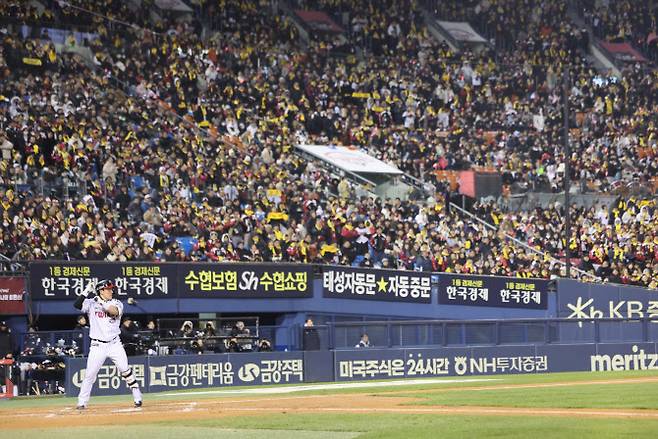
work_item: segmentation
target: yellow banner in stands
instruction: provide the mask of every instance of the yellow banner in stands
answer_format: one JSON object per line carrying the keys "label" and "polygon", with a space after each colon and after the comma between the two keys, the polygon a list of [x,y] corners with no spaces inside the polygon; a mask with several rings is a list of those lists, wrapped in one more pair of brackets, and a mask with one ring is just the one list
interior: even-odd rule
{"label": "yellow banner in stands", "polygon": [[42,66],[42,62],[40,59],[36,58],[23,58],[22,60],[24,64],[36,66]]}

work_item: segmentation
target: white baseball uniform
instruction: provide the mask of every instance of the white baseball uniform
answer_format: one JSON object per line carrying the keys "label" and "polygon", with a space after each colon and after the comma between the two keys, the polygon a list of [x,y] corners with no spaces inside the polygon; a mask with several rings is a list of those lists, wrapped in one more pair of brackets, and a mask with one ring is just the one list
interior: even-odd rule
{"label": "white baseball uniform", "polygon": [[[137,403],[142,401],[142,394],[129,366],[126,353],[120,338],[120,322],[123,311],[123,305],[119,300],[113,299],[105,301],[98,297],[84,299],[82,306],[82,313],[87,314],[90,325],[90,336],[91,340],[85,375],[83,380],[78,398],[78,406],[86,406],[89,400],[93,384],[100,369],[108,357],[113,361],[132,392],[134,401]],[[107,314],[107,308],[113,304],[120,311],[118,316],[112,317]]]}

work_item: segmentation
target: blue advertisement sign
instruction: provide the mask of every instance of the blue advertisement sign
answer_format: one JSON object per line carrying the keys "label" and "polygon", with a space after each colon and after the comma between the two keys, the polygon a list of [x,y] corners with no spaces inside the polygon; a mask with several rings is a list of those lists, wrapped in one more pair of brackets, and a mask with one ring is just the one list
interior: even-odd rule
{"label": "blue advertisement sign", "polygon": [[[110,359],[107,359],[99,371],[96,381],[92,388],[92,396],[101,395],[111,395],[130,394],[130,390],[128,389],[117,368]],[[77,396],[86,373],[86,358],[66,358],[66,392],[67,396]],[[130,357],[129,362],[136,379],[142,389],[147,389],[148,377],[147,357]]]}
{"label": "blue advertisement sign", "polygon": [[548,281],[541,279],[526,279],[441,273],[438,276],[438,304],[511,308],[548,309]]}
{"label": "blue advertisement sign", "polygon": [[587,284],[569,280],[559,280],[558,285],[557,296],[558,300],[557,309],[558,317],[573,319],[639,318],[647,317],[658,320],[658,290],[651,290],[637,287],[613,285]]}
{"label": "blue advertisement sign", "polygon": [[[143,357],[130,357],[130,363],[140,387],[146,392],[154,392],[208,387],[228,387],[250,385],[295,384],[306,382],[338,382],[402,378],[449,377],[579,371],[607,371],[658,370],[658,345],[654,343],[602,343],[596,344],[529,345],[395,349],[363,349],[306,353],[301,352],[245,353]],[[103,395],[130,394],[115,366],[108,360],[100,371],[92,392],[93,396]],[[66,392],[68,396],[77,396],[85,373],[86,360],[81,358],[68,358],[66,370]]]}
{"label": "blue advertisement sign", "polygon": [[451,376],[464,376],[581,371],[605,371],[658,370],[658,345],[654,343],[617,343],[611,344],[534,345],[460,348],[373,350],[347,351],[335,351],[335,381],[347,381],[377,379]]}
{"label": "blue advertisement sign", "polygon": [[[304,364],[302,352],[273,352],[269,353],[248,353],[139,357],[129,357],[129,363],[141,388],[146,392],[212,387],[227,387],[247,385],[292,384],[304,382]],[[92,396],[126,394],[130,393],[114,364],[108,359],[100,371],[92,391]],[[86,358],[68,358],[66,370],[67,396],[74,396],[78,394],[86,369]]]}
{"label": "blue advertisement sign", "polygon": [[507,346],[499,347],[449,348],[421,349],[373,350],[349,351],[335,351],[335,381],[345,381],[392,378],[410,378],[452,376],[464,376],[498,374],[540,373],[549,372],[549,358],[544,355],[537,355],[534,346]]}
{"label": "blue advertisement sign", "polygon": [[219,387],[226,387],[246,385],[281,384],[291,384],[304,382],[304,371],[303,356],[301,352],[294,353],[279,352],[275,353],[252,353],[150,357],[148,363],[149,381],[149,392],[153,392],[186,388]]}
{"label": "blue advertisement sign", "polygon": [[431,303],[431,277],[430,273],[406,271],[368,269],[330,266],[332,267],[323,267],[322,279],[323,297],[328,298],[354,299],[398,302]]}
{"label": "blue advertisement sign", "polygon": [[656,343],[620,343],[614,344],[601,344],[597,345],[596,352],[590,356],[590,362],[589,366],[591,371],[619,371],[642,370],[658,370],[658,352]]}

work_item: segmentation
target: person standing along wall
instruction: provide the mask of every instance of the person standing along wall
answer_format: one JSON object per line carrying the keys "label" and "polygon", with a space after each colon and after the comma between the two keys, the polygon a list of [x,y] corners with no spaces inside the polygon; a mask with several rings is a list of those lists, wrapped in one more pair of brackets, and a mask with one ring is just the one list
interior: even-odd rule
{"label": "person standing along wall", "polygon": [[320,350],[320,338],[317,330],[314,326],[313,319],[307,319],[304,325],[303,334],[303,349],[309,351],[313,351]]}

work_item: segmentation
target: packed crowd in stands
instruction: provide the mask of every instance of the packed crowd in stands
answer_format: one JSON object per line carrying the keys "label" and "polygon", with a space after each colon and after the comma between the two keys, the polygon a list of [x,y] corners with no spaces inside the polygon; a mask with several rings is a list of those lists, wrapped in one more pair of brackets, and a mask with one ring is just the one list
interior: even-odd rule
{"label": "packed crowd in stands", "polygon": [[[556,257],[563,257],[565,244],[559,237],[563,213],[549,209],[527,213],[505,213],[491,206],[478,206],[480,214],[499,229],[495,232],[445,205],[446,184],[436,171],[467,169],[477,165],[501,170],[505,184],[517,190],[562,191],[563,168],[560,69],[567,64],[571,71],[572,179],[585,190],[608,191],[623,182],[648,186],[658,173],[655,118],[658,93],[656,78],[631,69],[619,80],[598,75],[583,59],[584,36],[569,26],[562,2],[552,2],[551,19],[539,29],[541,15],[505,13],[515,2],[491,2],[491,17],[505,17],[503,29],[520,29],[494,50],[456,53],[430,36],[413,1],[397,12],[386,2],[370,2],[361,10],[356,2],[317,0],[299,5],[325,10],[333,17],[340,11],[351,11],[351,37],[361,54],[333,57],[326,44],[301,45],[294,23],[280,11],[272,13],[267,2],[220,2],[204,7],[205,19],[216,31],[206,40],[199,36],[200,21],[176,22],[168,19],[145,28],[97,25],[99,38],[89,43],[94,57],[92,67],[79,56],[55,52],[48,41],[21,37],[11,26],[3,28],[0,58],[1,242],[4,254],[19,260],[44,259],[132,260],[292,261],[534,277],[563,276],[563,267],[551,258],[530,252],[504,238],[504,232]],[[655,200],[626,200],[606,217],[598,210],[576,211],[572,247],[582,269],[607,281],[658,287],[658,215]],[[435,192],[428,203],[358,197],[350,183],[292,154],[297,143],[355,145],[430,184]],[[71,2],[126,21],[132,17],[114,3]],[[40,14],[66,24],[60,5]],[[9,19],[21,13],[10,8],[0,10]],[[193,237],[190,249],[175,239]],[[41,63],[25,64],[26,55]]]}
{"label": "packed crowd in stands", "polygon": [[16,0],[8,0],[0,5],[1,20],[5,22],[11,22],[23,25],[43,25],[57,27],[73,27],[79,29],[90,27],[104,26],[108,24],[107,18],[141,26],[149,26],[149,13],[154,3],[152,0],[142,0],[137,7],[120,0],[105,0],[101,2],[96,2],[92,0],[42,0],[35,2]]}
{"label": "packed crowd in stands", "polygon": [[[621,200],[610,209],[603,204],[589,208],[572,205],[572,215],[577,218],[569,245],[571,254],[581,268],[611,282],[623,284],[646,285],[654,289],[658,287],[658,271],[656,271],[656,261],[658,257],[658,234],[656,226],[656,209],[658,205],[655,198],[651,200],[632,197],[626,200]],[[480,216],[489,218],[500,226],[500,230],[551,254],[559,253],[565,244],[561,229],[565,210],[559,206],[549,209],[537,209],[532,211],[504,214],[491,203],[481,203],[474,208]]]}
{"label": "packed crowd in stands", "polygon": [[596,37],[610,42],[625,43],[630,43],[636,48],[641,50],[654,61],[658,60],[658,29],[656,23],[657,11],[654,2],[623,0],[619,1],[599,0],[578,0],[576,3],[581,16],[591,28]]}

